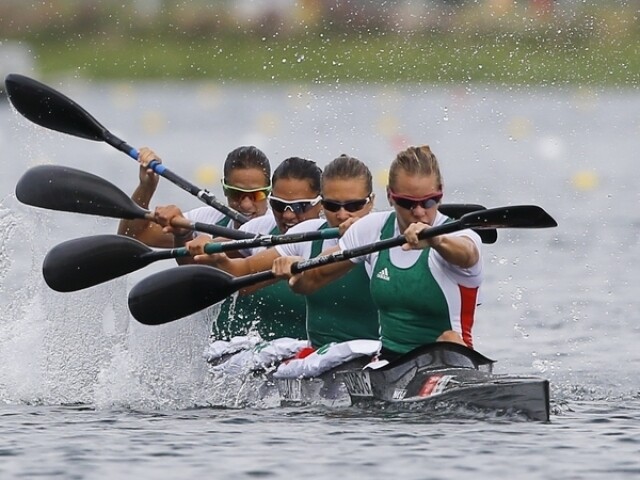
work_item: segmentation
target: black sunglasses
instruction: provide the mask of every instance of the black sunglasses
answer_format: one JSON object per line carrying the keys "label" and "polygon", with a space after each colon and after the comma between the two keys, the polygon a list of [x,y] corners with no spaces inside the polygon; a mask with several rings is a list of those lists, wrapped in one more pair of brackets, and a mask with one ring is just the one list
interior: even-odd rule
{"label": "black sunglasses", "polygon": [[271,208],[278,213],[284,213],[288,209],[292,211],[295,215],[300,215],[305,213],[320,202],[321,199],[320,195],[313,199],[306,199],[293,201],[289,201],[272,196],[270,196],[269,201]]}
{"label": "black sunglasses", "polygon": [[370,201],[370,196],[365,197],[367,198],[356,200],[352,200],[344,202],[340,202],[331,200],[322,199],[321,203],[324,209],[330,212],[338,212],[342,207],[348,212],[353,213],[359,211],[365,207]]}
{"label": "black sunglasses", "polygon": [[405,196],[397,194],[388,189],[389,196],[393,199],[396,204],[402,208],[407,210],[411,210],[419,206],[425,209],[430,209],[437,205],[443,197],[443,192],[437,192],[433,194],[422,197],[417,197]]}

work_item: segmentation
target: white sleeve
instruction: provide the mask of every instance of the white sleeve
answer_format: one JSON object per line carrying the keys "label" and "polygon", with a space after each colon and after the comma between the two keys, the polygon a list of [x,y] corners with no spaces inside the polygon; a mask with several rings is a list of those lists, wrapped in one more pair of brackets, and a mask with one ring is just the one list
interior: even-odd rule
{"label": "white sleeve", "polygon": [[[269,235],[276,225],[275,220],[270,210],[263,216],[252,219],[240,226],[239,230],[256,235]],[[251,256],[265,249],[265,247],[256,247],[252,248],[247,248],[239,250],[240,255],[246,257]]]}
{"label": "white sleeve", "polygon": [[264,216],[257,217],[250,220],[244,224],[240,226],[239,230],[250,233],[254,234],[265,235],[269,235],[273,229],[276,225],[275,220],[271,212],[267,212]]}
{"label": "white sleeve", "polygon": [[474,231],[470,229],[464,229],[447,235],[456,236],[464,236],[472,240],[476,246],[479,254],[478,262],[470,268],[464,268],[453,265],[445,261],[439,253],[434,249],[432,250],[435,260],[445,269],[450,272],[450,275],[460,284],[469,287],[475,287],[481,284],[483,277],[483,273],[482,242],[480,236]]}
{"label": "white sleeve", "polygon": [[[341,250],[346,250],[373,243],[379,240],[381,231],[387,219],[392,212],[386,211],[384,212],[373,212],[360,219],[350,227],[340,239],[339,244]],[[350,259],[353,263],[360,263],[366,260],[368,256],[355,257]]]}
{"label": "white sleeve", "polygon": [[[303,242],[277,245],[274,247],[280,256],[299,256],[309,260],[311,255],[312,245],[312,241],[307,241]],[[305,233],[306,232],[319,230],[319,228],[327,221],[323,219],[310,219],[297,224],[290,228],[287,232],[287,234]]]}
{"label": "white sleeve", "polygon": [[206,206],[190,210],[183,214],[189,221],[193,223],[198,222],[213,225],[220,221],[220,220],[226,216],[220,212],[212,207]]}

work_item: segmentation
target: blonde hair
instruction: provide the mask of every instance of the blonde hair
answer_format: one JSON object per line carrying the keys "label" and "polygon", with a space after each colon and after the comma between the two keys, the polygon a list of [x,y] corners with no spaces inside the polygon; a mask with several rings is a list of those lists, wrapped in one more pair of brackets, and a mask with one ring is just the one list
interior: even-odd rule
{"label": "blonde hair", "polygon": [[424,145],[419,147],[410,147],[398,154],[391,164],[388,179],[389,187],[393,189],[400,169],[404,170],[409,175],[435,176],[437,180],[439,190],[442,190],[443,182],[437,158],[428,145]]}

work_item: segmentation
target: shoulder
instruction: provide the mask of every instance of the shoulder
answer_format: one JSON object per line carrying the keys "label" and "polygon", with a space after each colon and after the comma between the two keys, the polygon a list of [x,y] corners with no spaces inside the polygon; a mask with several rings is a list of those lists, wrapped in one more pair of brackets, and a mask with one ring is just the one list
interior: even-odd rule
{"label": "shoulder", "polygon": [[287,232],[287,234],[291,234],[300,233],[318,230],[326,223],[326,219],[311,219],[299,223],[291,227]]}
{"label": "shoulder", "polygon": [[197,222],[210,224],[214,224],[221,220],[225,215],[220,212],[212,207],[208,206],[205,206],[197,208],[188,211],[183,215],[192,222]]}
{"label": "shoulder", "polygon": [[252,219],[241,226],[239,230],[247,232],[266,235],[270,234],[271,230],[275,227],[276,223],[272,213],[269,209],[265,215]]}
{"label": "shoulder", "polygon": [[367,242],[377,240],[385,224],[393,213],[393,211],[383,211],[381,212],[373,212],[360,219],[356,222],[346,231],[345,236],[350,235],[358,237],[363,237],[367,239]]}
{"label": "shoulder", "polygon": [[[467,229],[469,228],[446,234],[453,236],[464,236],[470,238],[476,245],[479,251],[482,244],[482,240],[478,233],[471,229]],[[435,226],[441,225],[447,222],[452,220],[451,218],[438,212],[434,225]]]}
{"label": "shoulder", "polygon": [[351,226],[347,231],[347,232],[353,229],[355,232],[367,230],[376,229],[378,234],[390,216],[394,211],[381,211],[379,212],[372,212],[360,219]]}
{"label": "shoulder", "polygon": [[385,211],[381,212],[373,212],[360,219],[351,226],[345,233],[339,243],[342,249],[348,249],[374,242],[378,240],[383,227],[389,217],[394,212],[390,211]]}

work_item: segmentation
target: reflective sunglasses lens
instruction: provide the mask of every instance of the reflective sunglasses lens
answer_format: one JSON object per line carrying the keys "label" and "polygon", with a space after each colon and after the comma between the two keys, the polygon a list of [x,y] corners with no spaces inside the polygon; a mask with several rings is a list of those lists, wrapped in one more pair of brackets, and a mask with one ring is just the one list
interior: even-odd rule
{"label": "reflective sunglasses lens", "polygon": [[225,196],[234,201],[240,201],[246,197],[250,197],[253,202],[257,202],[264,201],[268,196],[268,190],[258,190],[251,192],[246,192],[228,187],[223,189]]}
{"label": "reflective sunglasses lens", "polygon": [[253,201],[256,202],[260,202],[265,200],[268,196],[268,191],[266,190],[259,190],[254,192],[253,193]]}
{"label": "reflective sunglasses lens", "polygon": [[271,208],[279,213],[284,213],[288,207],[294,214],[299,215],[305,213],[311,206],[311,202],[297,202],[287,203],[271,198],[270,201]]}
{"label": "reflective sunglasses lens", "polygon": [[280,213],[284,212],[285,208],[286,208],[287,204],[271,198],[269,201],[271,208],[275,211]]}
{"label": "reflective sunglasses lens", "polygon": [[347,212],[354,213],[363,209],[368,202],[368,199],[362,199],[364,200],[360,200],[348,202],[343,205],[344,208]]}
{"label": "reflective sunglasses lens", "polygon": [[324,200],[321,201],[322,205],[325,210],[332,212],[338,212],[342,205],[340,203]]}
{"label": "reflective sunglasses lens", "polygon": [[413,200],[402,197],[393,197],[394,200],[396,204],[402,208],[407,210],[411,210],[415,205],[416,204]]}
{"label": "reflective sunglasses lens", "polygon": [[392,196],[396,204],[402,208],[409,210],[411,210],[416,207],[420,206],[425,209],[434,208],[442,198],[441,194],[432,197],[420,200],[398,196]]}
{"label": "reflective sunglasses lens", "polygon": [[[292,210],[294,214],[299,215],[305,213],[309,206],[309,202],[296,202],[286,205]],[[286,207],[285,210],[286,212]]]}
{"label": "reflective sunglasses lens", "polygon": [[425,200],[421,202],[419,202],[424,209],[428,209],[433,207],[437,205],[440,200],[441,197],[437,198],[433,198]]}
{"label": "reflective sunglasses lens", "polygon": [[327,200],[322,201],[323,208],[331,212],[338,212],[342,207],[348,212],[353,213],[361,210],[368,203],[368,199],[364,199],[362,200],[357,200],[343,203]]}

